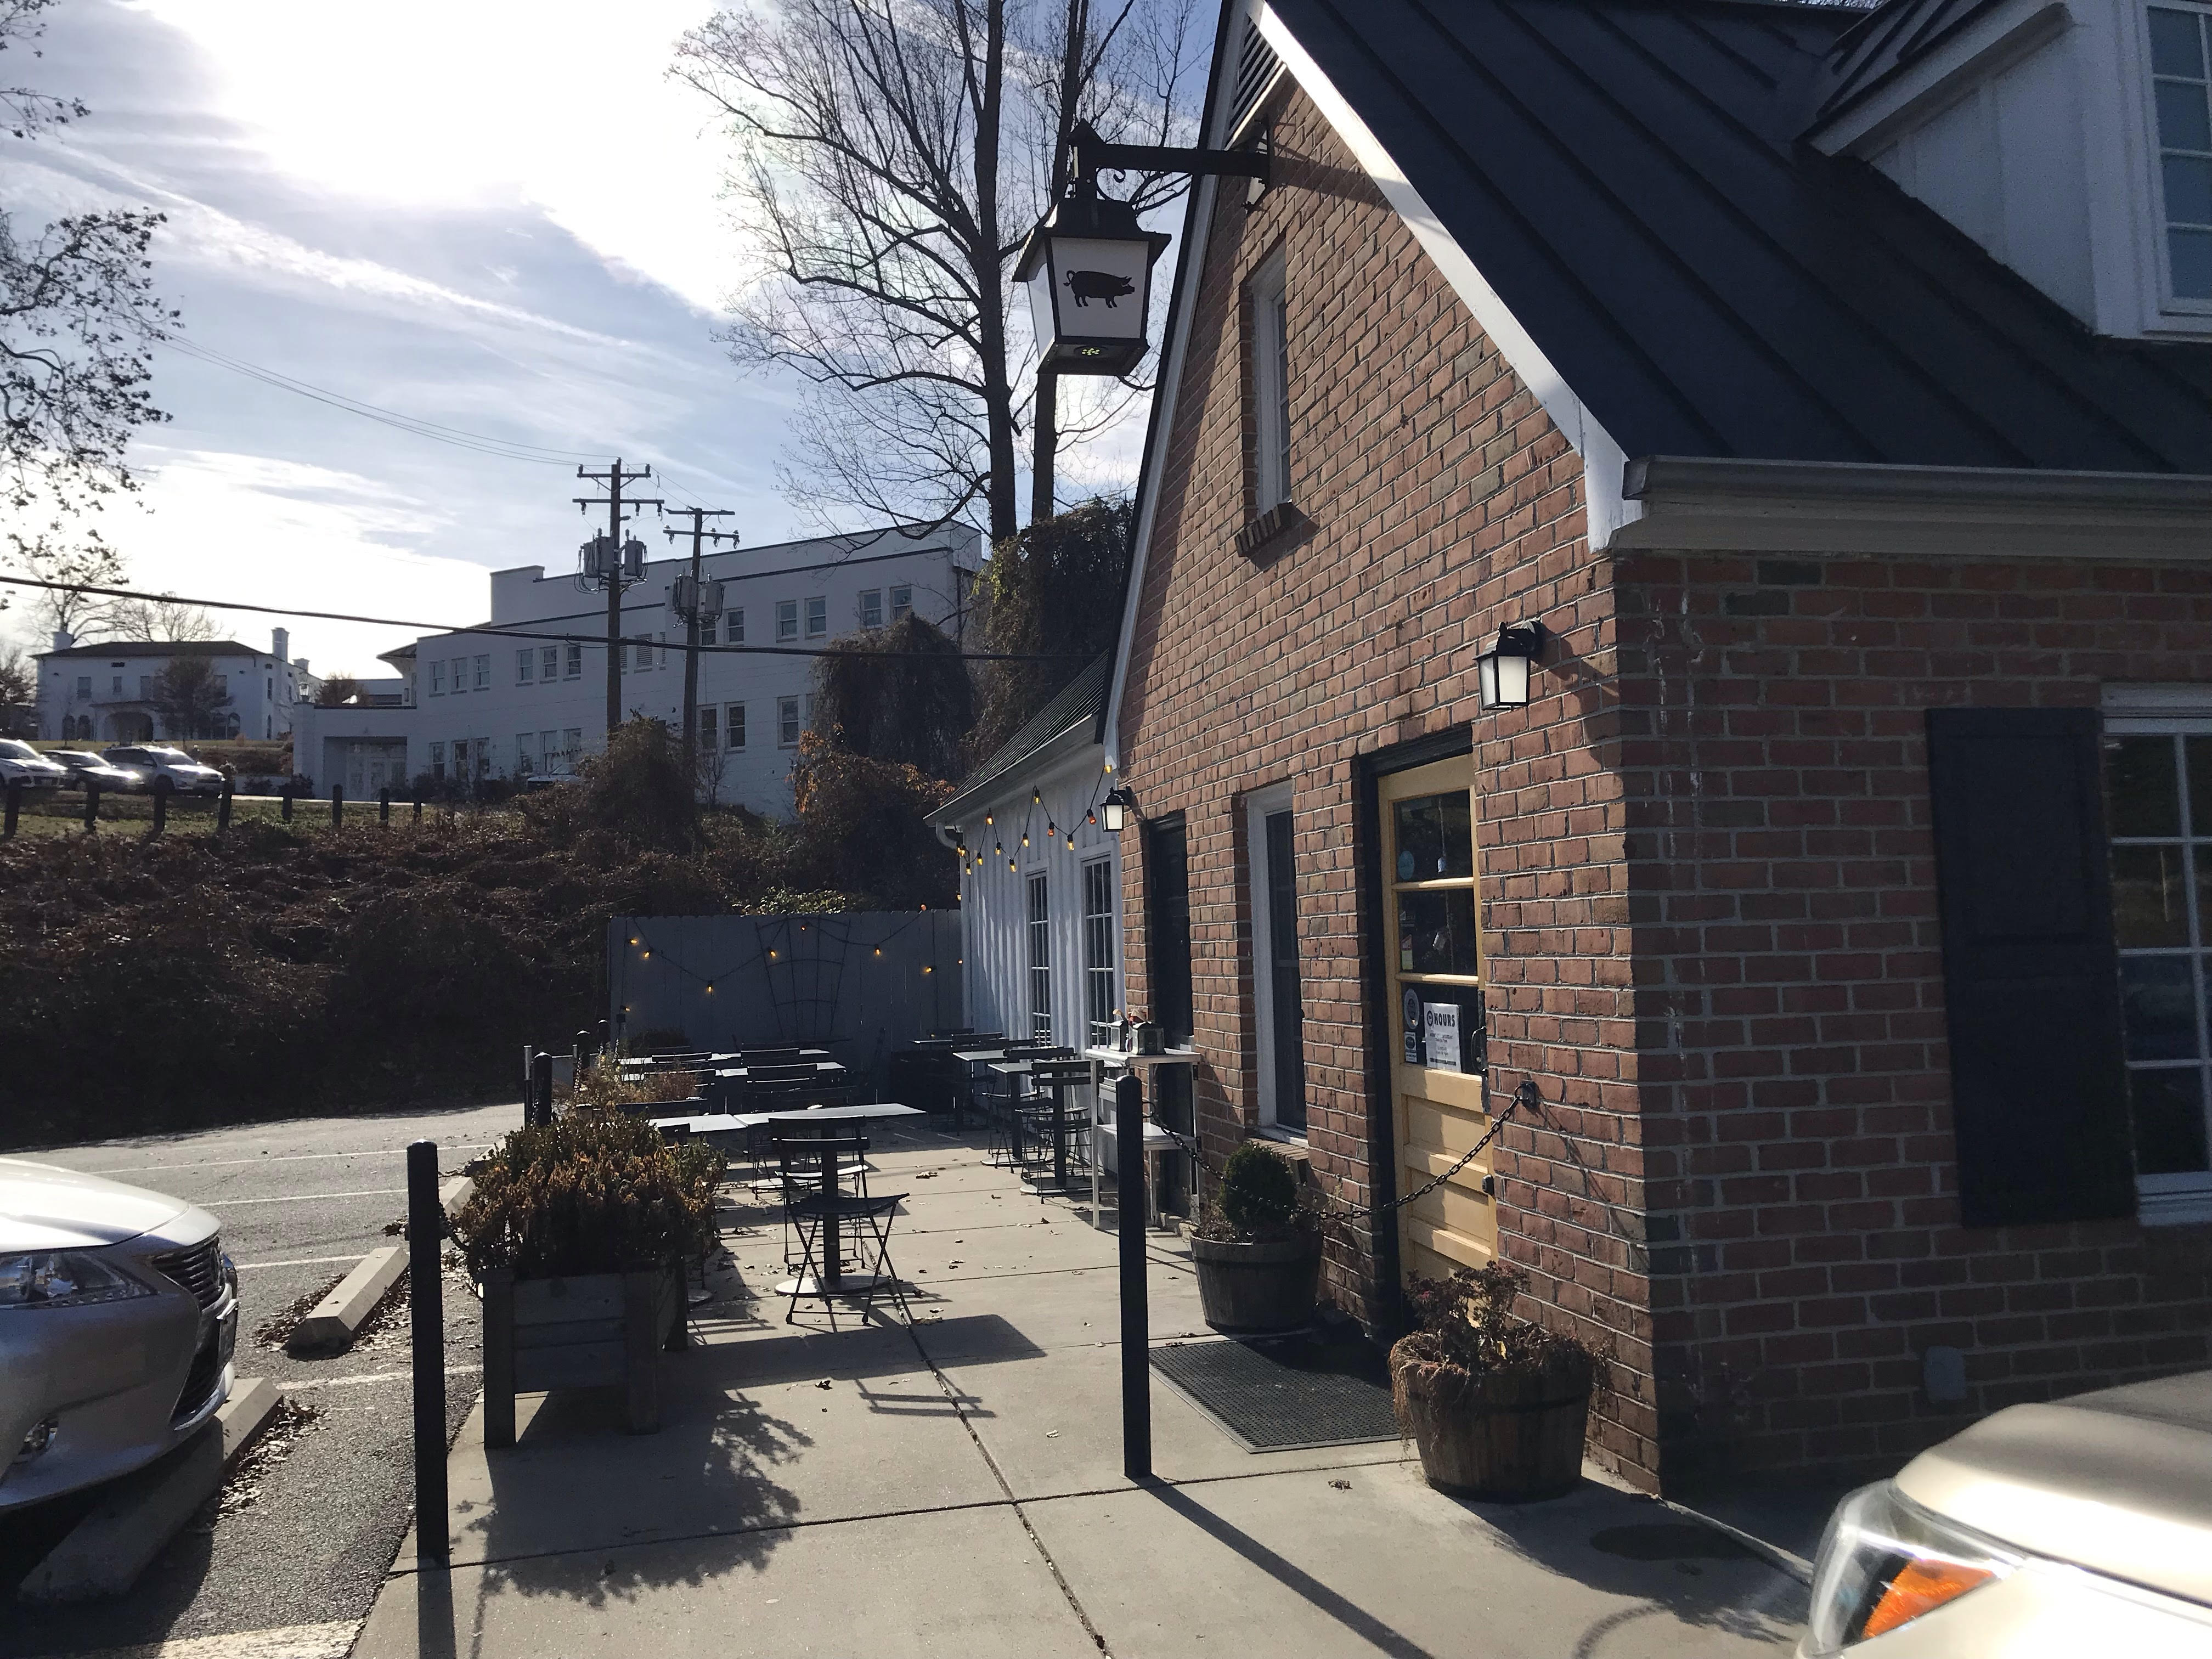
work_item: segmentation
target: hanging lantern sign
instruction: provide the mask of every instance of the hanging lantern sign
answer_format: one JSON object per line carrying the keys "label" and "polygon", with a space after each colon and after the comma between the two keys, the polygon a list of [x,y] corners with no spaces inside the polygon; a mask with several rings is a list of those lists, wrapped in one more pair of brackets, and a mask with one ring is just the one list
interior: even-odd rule
{"label": "hanging lantern sign", "polygon": [[1014,271],[1015,280],[1027,286],[1041,364],[1065,374],[1123,374],[1133,369],[1146,355],[1152,267],[1171,240],[1166,234],[1144,231],[1128,204],[1080,191],[1058,203],[1025,243]]}

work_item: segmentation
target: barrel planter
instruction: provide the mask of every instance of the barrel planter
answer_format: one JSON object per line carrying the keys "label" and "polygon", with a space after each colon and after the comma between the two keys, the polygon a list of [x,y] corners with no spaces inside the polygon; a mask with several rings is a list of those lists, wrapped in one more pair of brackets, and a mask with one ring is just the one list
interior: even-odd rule
{"label": "barrel planter", "polygon": [[1209,1326],[1224,1332],[1248,1333],[1280,1331],[1300,1328],[1311,1321],[1316,1301],[1322,1247],[1318,1232],[1309,1232],[1291,1238],[1248,1243],[1192,1238],[1191,1244],[1205,1320]]}
{"label": "barrel planter", "polygon": [[1407,1359],[1403,1341],[1390,1351],[1393,1395],[1401,1425],[1414,1439],[1428,1484],[1448,1493],[1495,1499],[1525,1500],[1560,1496],[1579,1482],[1594,1372],[1589,1356],[1571,1349],[1556,1352],[1540,1368],[1475,1375]]}
{"label": "barrel planter", "polygon": [[515,1443],[515,1395],[570,1388],[619,1386],[625,1390],[627,1425],[632,1433],[655,1433],[660,1425],[660,1351],[684,1346],[684,1285],[680,1263],[658,1268],[569,1277],[518,1279],[511,1269],[488,1269],[483,1281],[486,1446],[510,1447]]}

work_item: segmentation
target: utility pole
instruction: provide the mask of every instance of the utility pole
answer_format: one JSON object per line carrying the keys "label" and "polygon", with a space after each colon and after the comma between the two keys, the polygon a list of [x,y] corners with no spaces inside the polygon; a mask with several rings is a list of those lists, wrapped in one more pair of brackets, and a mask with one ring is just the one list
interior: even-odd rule
{"label": "utility pole", "polygon": [[583,512],[602,503],[608,507],[608,531],[584,545],[582,576],[586,581],[603,584],[607,595],[606,738],[609,742],[622,723],[621,592],[642,580],[644,543],[635,539],[623,543],[624,508],[661,507],[660,499],[624,498],[623,484],[651,477],[650,466],[626,472],[618,456],[609,471],[599,473],[580,466],[576,476],[605,486],[607,497],[574,498]]}
{"label": "utility pole", "polygon": [[[688,582],[678,582],[674,608],[685,618],[687,628],[683,714],[684,752],[687,774],[697,780],[697,694],[702,624],[710,624],[722,614],[721,582],[705,583],[702,572],[702,546],[706,541],[738,543],[738,532],[706,530],[706,518],[732,516],[732,510],[710,510],[695,507],[675,510],[690,517],[691,561]],[[681,532],[672,526],[664,532],[672,540]]]}

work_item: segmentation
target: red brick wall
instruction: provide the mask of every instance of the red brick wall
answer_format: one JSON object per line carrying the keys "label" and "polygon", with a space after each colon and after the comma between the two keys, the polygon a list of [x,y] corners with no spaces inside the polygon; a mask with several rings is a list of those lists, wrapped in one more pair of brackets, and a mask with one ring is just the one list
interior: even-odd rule
{"label": "red brick wall", "polygon": [[[1929,706],[2095,705],[2104,680],[2212,684],[2212,573],[2197,569],[1657,554],[1625,556],[1618,568],[1627,796],[1654,1318],[1670,1477],[1706,1466],[1880,1466],[1953,1432],[1966,1415],[2212,1360],[2212,1295],[2206,1231],[2123,1223],[1968,1231],[1959,1225],[1925,736]],[[1965,1349],[1971,1393],[1965,1406],[1938,1412],[1921,1396],[1921,1353],[1936,1344]]]}
{"label": "red brick wall", "polygon": [[[1276,126],[1279,184],[1249,214],[1235,191],[1216,210],[1172,430],[1167,434],[1121,714],[1121,773],[1146,817],[1186,814],[1191,878],[1198,1106],[1204,1138],[1217,1160],[1259,1122],[1242,795],[1293,780],[1312,1170],[1328,1194],[1355,1206],[1374,1199],[1355,830],[1354,769],[1359,756],[1474,721],[1479,841],[1497,1056],[1509,1085],[1533,1070],[1551,1107],[1542,1130],[1509,1130],[1498,1156],[1503,1249],[1536,1271],[1540,1295],[1614,1332],[1624,1383],[1599,1429],[1599,1454],[1649,1482],[1656,1468],[1644,1290],[1628,1240],[1640,1223],[1626,905],[1620,860],[1626,804],[1602,750],[1614,731],[1610,589],[1586,544],[1579,459],[1310,105],[1296,95]],[[1285,254],[1292,369],[1292,498],[1313,527],[1263,564],[1233,549],[1248,513],[1241,283],[1279,244]],[[1538,616],[1565,637],[1544,698],[1523,714],[1476,719],[1473,658],[1501,623]],[[1383,1312],[1364,1230],[1337,1228],[1328,1242],[1328,1294],[1364,1318]],[[1129,1006],[1146,1009],[1142,856],[1133,834],[1125,867]]]}

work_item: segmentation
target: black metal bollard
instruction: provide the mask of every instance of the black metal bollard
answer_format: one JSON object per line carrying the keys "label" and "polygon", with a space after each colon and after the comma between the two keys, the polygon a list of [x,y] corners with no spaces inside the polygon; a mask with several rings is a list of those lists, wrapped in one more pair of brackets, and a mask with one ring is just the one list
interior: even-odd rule
{"label": "black metal bollard", "polygon": [[532,1058],[531,1080],[532,1096],[536,1104],[539,1126],[550,1126],[553,1121],[553,1057],[549,1051],[538,1051]]}
{"label": "black metal bollard", "polygon": [[331,824],[334,829],[342,826],[343,803],[343,791],[341,786],[333,785],[331,793]]}
{"label": "black metal bollard", "polygon": [[290,823],[293,815],[293,787],[288,782],[280,791],[281,818],[283,823]]}
{"label": "black metal bollard", "polygon": [[412,818],[414,823],[419,826],[422,819],[423,801],[419,789],[414,795],[412,800]]}
{"label": "black metal bollard", "polygon": [[586,1030],[575,1032],[574,1050],[574,1055],[572,1085],[580,1085],[584,1079],[592,1046],[591,1034]]}
{"label": "black metal bollard", "polygon": [[10,781],[5,787],[4,826],[0,828],[0,838],[12,840],[17,836],[22,787],[21,781]]}
{"label": "black metal bollard", "polygon": [[158,837],[165,832],[168,801],[172,790],[170,781],[165,776],[157,776],[153,791],[153,813],[151,836]]}
{"label": "black metal bollard", "polygon": [[379,799],[380,825],[388,828],[391,813],[391,793],[388,787],[380,790]]}
{"label": "black metal bollard", "polygon": [[409,1261],[413,1393],[416,1513],[418,1557],[443,1564],[449,1559],[447,1402],[441,1267],[446,1218],[440,1199],[436,1142],[422,1139],[410,1144],[407,1151]]}
{"label": "black metal bollard", "polygon": [[230,825],[234,793],[234,781],[226,778],[218,802],[216,827],[218,833],[228,831]]}
{"label": "black metal bollard", "polygon": [[1125,1476],[1133,1480],[1148,1480],[1152,1472],[1149,1374],[1148,1297],[1146,1249],[1146,1213],[1144,1091],[1139,1079],[1132,1073],[1117,1080],[1115,1091],[1115,1150],[1120,1285],[1122,1401]]}
{"label": "black metal bollard", "polygon": [[88,781],[86,787],[86,802],[84,817],[84,826],[87,833],[94,833],[96,830],[100,787],[96,781]]}

